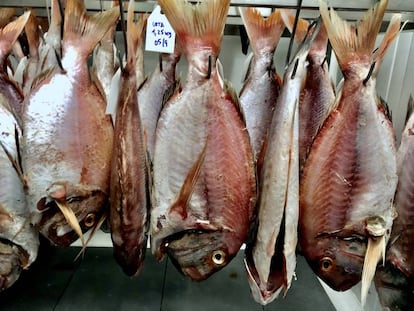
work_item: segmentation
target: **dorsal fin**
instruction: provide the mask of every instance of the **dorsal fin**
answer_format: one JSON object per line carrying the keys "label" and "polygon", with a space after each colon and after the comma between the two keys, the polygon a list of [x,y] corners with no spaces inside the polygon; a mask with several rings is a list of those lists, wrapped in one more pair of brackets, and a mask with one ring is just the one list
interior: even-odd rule
{"label": "dorsal fin", "polygon": [[193,192],[197,181],[200,174],[202,165],[203,165],[206,153],[208,140],[207,142],[207,138],[204,146],[196,161],[190,169],[187,175],[181,188],[177,198],[173,205],[170,208],[169,213],[178,213],[182,219],[186,219],[188,215],[187,208]]}
{"label": "dorsal fin", "polygon": [[405,119],[405,124],[407,123],[411,115],[413,114],[414,110],[414,100],[412,95],[410,94],[409,100],[407,106],[407,111]]}

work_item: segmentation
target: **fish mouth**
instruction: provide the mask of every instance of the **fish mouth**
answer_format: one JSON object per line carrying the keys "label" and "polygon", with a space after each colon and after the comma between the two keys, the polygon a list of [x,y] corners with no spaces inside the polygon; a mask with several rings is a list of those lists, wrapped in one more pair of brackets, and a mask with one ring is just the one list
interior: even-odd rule
{"label": "fish mouth", "polygon": [[224,233],[221,231],[214,231],[195,229],[190,229],[178,232],[164,239],[163,248],[178,271],[196,281],[203,281],[219,270],[226,266],[229,261],[233,258],[235,254],[229,254],[225,241]]}
{"label": "fish mouth", "polygon": [[[41,219],[37,225],[40,233],[55,245],[62,247],[68,247],[80,237],[72,225],[67,221],[57,204],[56,201],[47,197],[44,197],[38,202],[37,207],[40,212],[41,210]],[[102,195],[97,197],[97,196],[75,199],[71,199],[67,204],[74,214],[82,232],[84,233],[95,226],[96,220],[100,218],[106,210],[107,198]],[[102,208],[96,208],[96,206],[102,206]]]}
{"label": "fish mouth", "polygon": [[8,240],[0,238],[0,292],[8,288],[14,284],[18,279],[21,273],[22,269],[27,267],[29,260],[29,254],[19,245],[15,244]]}

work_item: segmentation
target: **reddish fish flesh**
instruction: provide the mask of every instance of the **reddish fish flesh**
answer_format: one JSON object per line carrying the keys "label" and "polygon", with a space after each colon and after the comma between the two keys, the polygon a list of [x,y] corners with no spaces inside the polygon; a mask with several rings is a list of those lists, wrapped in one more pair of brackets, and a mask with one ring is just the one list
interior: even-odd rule
{"label": "reddish fish flesh", "polygon": [[400,21],[394,20],[377,52],[373,53],[375,41],[388,0],[381,0],[355,25],[351,25],[344,21],[332,10],[328,11],[325,2],[321,1],[320,11],[330,40],[345,79],[341,91],[337,96],[337,108],[332,111],[314,141],[305,164],[301,178],[300,197],[300,245],[307,260],[314,272],[334,290],[346,290],[362,280],[361,301],[363,305],[379,259],[384,256],[385,248],[392,226],[394,210],[392,202],[397,183],[396,164],[395,135],[385,107],[376,94],[376,76],[387,48],[398,33]]}
{"label": "reddish fish flesh", "polygon": [[160,261],[166,252],[180,272],[197,281],[203,280],[227,265],[239,250],[246,237],[252,215],[256,197],[255,190],[256,185],[252,153],[247,132],[233,90],[222,81],[216,68],[216,64],[230,1],[208,0],[194,5],[184,0],[160,0],[161,9],[165,13],[176,33],[181,46],[189,64],[187,81],[182,91],[171,98],[163,109],[157,126],[153,167],[153,197],[151,215],[151,246],[153,254]]}
{"label": "reddish fish flesh", "polygon": [[176,46],[174,53],[160,53],[160,61],[151,75],[142,85],[138,91],[138,99],[140,114],[144,131],[144,135],[147,147],[147,152],[152,160],[154,150],[156,125],[162,108],[166,101],[170,98],[177,87],[178,83],[176,80],[176,67],[181,55],[181,50]]}
{"label": "reddish fish flesh", "polygon": [[242,88],[240,92],[240,104],[243,110],[255,160],[257,161],[263,146],[271,120],[281,85],[281,80],[277,73],[273,61],[274,55],[277,45],[285,27],[279,10],[275,10],[269,17],[264,18],[257,9],[251,8],[241,8],[240,11],[251,45],[253,52],[253,56],[250,62],[248,71]]}
{"label": "reddish fish flesh", "polygon": [[138,274],[142,267],[147,246],[147,230],[149,222],[149,215],[148,172],[146,156],[146,151],[138,107],[135,67],[137,45],[139,41],[139,37],[146,20],[141,17],[138,22],[134,24],[134,0],[131,0],[129,5],[127,27],[127,63],[122,72],[121,83],[114,134],[117,139],[114,142],[111,175],[110,204],[110,217],[111,233],[114,249],[115,258],[126,274],[130,276]]}
{"label": "reddish fish flesh", "polygon": [[[307,59],[308,64],[302,87],[299,104],[299,159],[300,169],[302,169],[309,150],[316,135],[329,113],[333,108],[335,101],[335,94],[333,82],[330,76],[326,56],[328,37],[324,24],[322,23],[321,27],[309,51]],[[298,42],[302,42],[308,30],[309,22],[303,19],[299,19],[296,30],[295,39]],[[286,10],[282,10],[282,16],[289,31],[293,31],[295,16],[292,11]]]}
{"label": "reddish fish flesh", "polygon": [[[245,263],[248,274],[248,279],[252,294],[255,300],[264,306],[274,300],[282,290],[286,293],[290,286],[296,265],[297,228],[299,213],[299,164],[298,141],[299,130],[298,107],[302,80],[306,72],[306,58],[314,36],[310,36],[301,46],[284,73],[283,85],[274,110],[271,124],[269,130],[267,147],[265,151],[263,165],[260,173],[259,188],[260,192],[257,210],[257,225],[252,242],[247,244],[245,255]],[[317,28],[314,32],[316,36]]]}
{"label": "reddish fish flesh", "polygon": [[71,0],[66,3],[64,23],[62,68],[56,66],[44,72],[34,81],[31,93],[26,99],[23,114],[23,130],[24,134],[22,156],[23,166],[28,183],[28,202],[33,214],[33,222],[44,236],[57,245],[67,246],[86,230],[94,226],[98,217],[102,214],[109,195],[109,181],[113,142],[113,129],[110,117],[105,115],[105,102],[94,83],[90,81],[87,65],[87,59],[99,41],[112,25],[118,21],[119,11],[117,7],[102,13],[88,16],[82,0]]}
{"label": "reddish fish flesh", "polygon": [[383,308],[388,308],[388,310],[410,310],[414,304],[414,205],[413,201],[414,191],[414,127],[414,113],[413,115],[414,103],[411,97],[410,99],[407,120],[402,136],[400,145],[397,154],[398,184],[394,202],[397,214],[397,218],[394,221],[389,245],[387,251],[385,266],[380,266],[375,277],[376,288]]}

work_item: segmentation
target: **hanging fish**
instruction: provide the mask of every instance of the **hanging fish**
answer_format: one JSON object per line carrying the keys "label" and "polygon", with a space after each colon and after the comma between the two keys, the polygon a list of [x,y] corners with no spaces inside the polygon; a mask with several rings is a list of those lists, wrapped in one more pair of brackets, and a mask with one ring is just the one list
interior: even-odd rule
{"label": "hanging fish", "polygon": [[[324,24],[322,23],[319,31],[308,53],[307,60],[308,64],[302,87],[299,104],[299,161],[300,169],[302,169],[313,140],[329,113],[333,108],[335,101],[335,92],[333,82],[330,76],[327,61],[327,52],[328,36]],[[294,39],[298,42],[302,42],[306,35],[309,27],[309,22],[299,18]],[[290,10],[282,10],[282,16],[288,29],[292,34],[294,25],[295,15]]]}
{"label": "hanging fish", "polygon": [[197,281],[201,281],[226,266],[238,252],[247,235],[255,203],[256,187],[253,158],[248,136],[234,90],[222,80],[216,67],[217,60],[230,1],[208,0],[194,5],[184,0],[160,0],[161,9],[169,20],[176,33],[184,54],[189,62],[187,81],[182,91],[171,98],[162,111],[157,125],[153,169],[153,183],[151,219],[151,246],[153,254],[160,261],[166,252],[180,272]]}
{"label": "hanging fish", "polygon": [[134,24],[134,0],[129,2],[126,37],[127,35],[127,63],[122,72],[121,83],[114,134],[117,139],[114,142],[111,175],[110,204],[110,219],[111,233],[114,249],[114,256],[125,273],[130,276],[138,274],[142,267],[147,246],[147,232],[149,221],[149,183],[145,144],[138,106],[135,66],[137,46],[145,21],[142,17]]}
{"label": "hanging fish", "polygon": [[336,99],[338,104],[328,117],[313,143],[301,177],[299,235],[301,248],[309,264],[315,273],[334,290],[348,290],[362,279],[361,300],[363,305],[378,262],[383,257],[393,221],[394,208],[392,203],[397,183],[395,137],[394,131],[386,110],[376,93],[376,77],[386,51],[398,33],[399,20],[394,18],[377,52],[373,53],[375,41],[388,1],[381,0],[355,25],[351,25],[344,21],[332,10],[328,11],[327,4],[321,0],[320,9],[330,41],[345,79],[342,88]]}
{"label": "hanging fish", "polygon": [[[21,127],[11,107],[9,94],[10,86],[7,80],[5,81],[2,76],[0,80],[0,291],[10,287],[19,277],[22,269],[27,269],[36,259],[39,245],[38,234],[30,223],[30,212],[26,203],[24,188],[25,182],[20,164],[20,159],[19,148],[22,135]],[[2,62],[11,51],[13,44],[23,29],[31,12],[27,12],[16,20],[8,24],[0,30],[0,53]],[[0,9],[0,21],[2,15]]]}
{"label": "hanging fish", "polygon": [[[314,36],[309,36],[299,49],[285,71],[283,81],[283,85],[274,110],[268,134],[268,141],[260,174],[259,187],[260,192],[257,209],[257,223],[252,240],[246,245],[245,258],[245,264],[248,274],[248,279],[252,294],[255,300],[263,305],[272,302],[283,289],[285,295],[290,286],[296,265],[297,226],[299,214],[299,164],[298,141],[299,129],[298,108],[302,80],[306,72],[306,58]],[[317,34],[318,28],[313,33]]]}
{"label": "hanging fish", "polygon": [[398,216],[394,220],[392,231],[386,257],[385,266],[380,265],[375,276],[375,282],[380,302],[385,309],[390,310],[410,310],[414,304],[414,206],[413,202],[414,186],[414,160],[414,113],[413,115],[414,103],[411,96],[407,113],[407,119],[405,127],[402,134],[401,143],[398,150],[397,155],[398,184],[394,202],[396,210]]}
{"label": "hanging fish", "polygon": [[282,82],[276,71],[273,60],[275,51],[285,26],[281,16],[280,10],[276,10],[265,19],[256,8],[241,8],[240,13],[249,38],[253,53],[243,86],[240,92],[240,104],[243,110],[255,160],[257,161],[263,147],[271,120]]}
{"label": "hanging fish", "polygon": [[95,84],[90,80],[87,64],[87,59],[99,41],[112,25],[117,22],[120,11],[116,8],[90,16],[86,14],[86,9],[82,0],[68,0],[65,7],[64,29],[62,45],[63,53],[60,66],[51,68],[43,73],[34,81],[30,95],[26,98],[23,113],[23,133],[22,163],[28,183],[28,201],[33,217],[32,221],[39,229],[42,234],[56,245],[67,246],[80,235],[83,243],[82,232],[94,226],[98,217],[102,214],[109,195],[109,183],[113,141],[113,129],[110,117],[105,115],[105,101]]}
{"label": "hanging fish", "polygon": [[138,99],[140,114],[144,131],[144,135],[147,147],[148,156],[152,159],[154,150],[156,126],[162,107],[168,100],[179,86],[179,83],[176,79],[176,65],[180,59],[181,55],[181,51],[176,45],[174,53],[160,53],[160,60],[150,77],[143,83],[138,91]]}

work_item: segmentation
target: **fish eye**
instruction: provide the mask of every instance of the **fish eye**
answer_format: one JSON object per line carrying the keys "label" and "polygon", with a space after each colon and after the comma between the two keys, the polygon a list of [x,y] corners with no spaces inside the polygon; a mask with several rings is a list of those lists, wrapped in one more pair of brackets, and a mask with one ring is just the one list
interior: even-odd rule
{"label": "fish eye", "polygon": [[225,253],[221,250],[216,250],[218,251],[214,251],[212,255],[212,260],[216,265],[220,265],[224,264],[225,260]]}
{"label": "fish eye", "polygon": [[324,272],[329,272],[332,268],[333,264],[333,260],[329,257],[325,257],[320,260],[321,268]]}
{"label": "fish eye", "polygon": [[90,213],[88,214],[87,214],[85,218],[84,223],[86,227],[91,228],[95,223],[96,217],[94,213]]}

